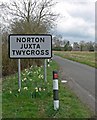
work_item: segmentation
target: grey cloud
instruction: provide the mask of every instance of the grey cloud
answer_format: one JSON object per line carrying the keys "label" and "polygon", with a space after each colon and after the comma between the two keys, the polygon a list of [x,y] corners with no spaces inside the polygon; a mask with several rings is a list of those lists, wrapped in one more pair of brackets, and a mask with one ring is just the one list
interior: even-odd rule
{"label": "grey cloud", "polygon": [[54,35],[58,34],[62,35],[63,38],[71,41],[71,42],[78,41],[78,42],[82,40],[87,41],[87,42],[90,41],[95,41],[95,36],[93,36],[89,34],[85,31],[75,30],[63,31],[65,30],[58,30],[58,28],[54,34],[56,34]]}
{"label": "grey cloud", "polygon": [[[69,6],[71,6],[70,9],[68,7],[65,9],[65,6],[64,8],[65,11],[66,9],[66,11],[68,15],[65,17],[64,21],[65,24],[64,24],[57,26],[57,28],[55,30],[54,34],[58,34],[63,35],[61,36],[65,38],[63,39],[67,39],[73,41],[71,42],[78,41],[82,41],[80,40],[89,41],[95,41],[95,36],[93,36],[93,29],[95,29],[94,25],[95,19],[95,10],[94,12],[95,8],[94,8],[95,6],[94,5],[96,4],[92,3],[96,1],[94,0],[70,0],[66,1],[68,0],[60,0],[61,2],[63,1],[63,4],[65,5],[65,2],[70,4]],[[70,23],[71,27],[70,25],[69,28],[64,28],[67,26],[68,26],[67,24],[66,26],[66,21],[67,23],[68,24]],[[70,22],[70,19],[68,21],[68,16],[72,18]],[[72,26],[71,22],[72,23],[74,23]],[[82,26],[80,24],[81,22]],[[74,3],[72,4],[70,3]],[[65,14],[63,15],[65,16]],[[73,22],[72,21],[73,19]]]}
{"label": "grey cloud", "polygon": [[[71,15],[69,16],[75,17],[82,18],[86,21],[90,22],[90,23],[95,21],[95,11],[88,12],[83,10],[79,10],[79,8],[75,11],[67,12]],[[95,9],[94,8],[94,10],[95,10]]]}
{"label": "grey cloud", "polygon": [[59,31],[66,36],[70,36],[80,38],[85,38],[94,37],[86,33],[86,31],[82,31],[74,30],[71,30],[67,31]]}

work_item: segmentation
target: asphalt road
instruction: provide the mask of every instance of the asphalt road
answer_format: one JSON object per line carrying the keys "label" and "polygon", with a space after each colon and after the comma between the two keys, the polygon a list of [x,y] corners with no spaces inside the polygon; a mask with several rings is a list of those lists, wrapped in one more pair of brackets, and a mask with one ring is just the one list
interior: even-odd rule
{"label": "asphalt road", "polygon": [[54,60],[60,65],[60,68],[61,80],[65,80],[68,82],[64,84],[68,84],[72,90],[73,90],[83,103],[87,104],[90,109],[94,112],[95,112],[95,68],[90,67],[86,65],[85,65],[75,62],[62,58],[58,56],[54,56]]}

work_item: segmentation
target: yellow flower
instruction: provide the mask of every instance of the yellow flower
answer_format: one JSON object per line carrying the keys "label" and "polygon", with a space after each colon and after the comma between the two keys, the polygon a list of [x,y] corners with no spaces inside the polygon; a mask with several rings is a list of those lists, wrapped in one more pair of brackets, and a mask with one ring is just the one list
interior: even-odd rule
{"label": "yellow flower", "polygon": [[42,80],[44,77],[42,74],[41,76]]}
{"label": "yellow flower", "polygon": [[36,92],[38,92],[38,89],[36,89]]}
{"label": "yellow flower", "polygon": [[39,88],[39,91],[41,91],[41,88]]}
{"label": "yellow flower", "polygon": [[19,92],[22,90],[18,89],[18,93]]}
{"label": "yellow flower", "polygon": [[33,66],[32,64],[31,69]]}
{"label": "yellow flower", "polygon": [[22,73],[23,76],[26,74]]}
{"label": "yellow flower", "polygon": [[22,83],[24,81],[22,78]]}
{"label": "yellow flower", "polygon": [[24,90],[28,90],[28,88],[26,87],[24,87]]}
{"label": "yellow flower", "polygon": [[37,86],[35,89],[36,90],[38,90]]}
{"label": "yellow flower", "polygon": [[45,91],[45,87],[43,90]]}
{"label": "yellow flower", "polygon": [[24,81],[28,80],[26,79],[28,78],[24,78]]}

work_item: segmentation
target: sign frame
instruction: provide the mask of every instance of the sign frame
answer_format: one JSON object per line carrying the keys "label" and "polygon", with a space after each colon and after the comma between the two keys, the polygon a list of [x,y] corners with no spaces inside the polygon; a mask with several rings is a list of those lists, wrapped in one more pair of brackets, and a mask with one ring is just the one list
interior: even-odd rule
{"label": "sign frame", "polygon": [[[8,51],[9,55],[9,58],[12,59],[46,59],[50,58],[48,59],[52,58],[52,35],[50,34],[10,34],[8,37],[8,43],[9,53]],[[16,37],[21,36],[25,36],[23,37],[28,36],[33,36],[34,37],[35,36],[37,37],[42,36],[40,37],[44,36],[42,37],[49,36],[51,37],[50,44],[51,44],[50,57],[32,57],[34,56],[30,57],[11,57],[10,53],[11,41],[10,37],[12,36],[16,36],[14,37],[18,36]],[[37,56],[38,56],[38,55],[37,54]]]}

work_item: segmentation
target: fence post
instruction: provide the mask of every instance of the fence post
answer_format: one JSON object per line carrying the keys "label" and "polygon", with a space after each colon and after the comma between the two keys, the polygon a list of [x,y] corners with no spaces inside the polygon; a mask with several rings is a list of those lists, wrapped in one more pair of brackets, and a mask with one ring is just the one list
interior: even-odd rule
{"label": "fence post", "polygon": [[53,71],[53,92],[54,106],[54,110],[58,110],[59,108],[59,103],[58,90],[58,72],[57,71]]}

